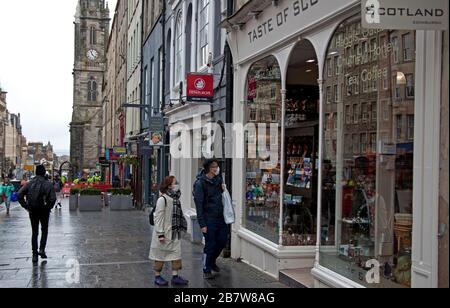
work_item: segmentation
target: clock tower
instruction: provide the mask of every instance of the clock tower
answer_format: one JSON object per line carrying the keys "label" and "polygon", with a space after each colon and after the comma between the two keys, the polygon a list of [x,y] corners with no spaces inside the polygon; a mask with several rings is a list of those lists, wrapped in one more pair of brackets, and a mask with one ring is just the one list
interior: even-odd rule
{"label": "clock tower", "polygon": [[109,36],[109,9],[105,0],[78,0],[74,24],[75,30],[75,44],[73,76],[74,80],[74,92],[72,120],[70,124],[71,145],[70,156],[74,169],[78,172],[88,169],[95,169],[102,150],[101,137],[102,131],[102,101],[101,96],[103,77],[106,67],[106,47]]}

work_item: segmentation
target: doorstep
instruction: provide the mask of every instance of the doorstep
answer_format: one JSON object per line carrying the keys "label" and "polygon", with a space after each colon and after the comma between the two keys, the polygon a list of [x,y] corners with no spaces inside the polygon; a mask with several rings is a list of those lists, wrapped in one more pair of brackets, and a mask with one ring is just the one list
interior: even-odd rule
{"label": "doorstep", "polygon": [[312,268],[304,268],[302,269],[298,269],[284,270],[280,271],[279,277],[279,281],[284,284],[288,285],[289,287],[296,288],[314,288],[314,281],[313,277],[311,273]]}

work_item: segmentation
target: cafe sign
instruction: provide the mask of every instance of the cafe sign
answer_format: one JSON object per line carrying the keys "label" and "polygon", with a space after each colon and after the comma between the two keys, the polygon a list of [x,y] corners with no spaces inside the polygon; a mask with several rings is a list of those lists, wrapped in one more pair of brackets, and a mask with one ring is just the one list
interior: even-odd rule
{"label": "cafe sign", "polygon": [[449,1],[447,0],[362,0],[362,27],[369,29],[384,29],[407,30],[444,30],[448,29],[449,13],[448,15]]}

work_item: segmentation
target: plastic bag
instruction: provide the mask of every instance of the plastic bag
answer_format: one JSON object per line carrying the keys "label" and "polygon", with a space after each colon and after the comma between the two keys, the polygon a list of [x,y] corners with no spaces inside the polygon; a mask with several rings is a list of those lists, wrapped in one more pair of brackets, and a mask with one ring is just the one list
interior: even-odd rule
{"label": "plastic bag", "polygon": [[16,192],[13,192],[11,196],[11,201],[13,202],[17,202],[18,200],[18,196]]}
{"label": "plastic bag", "polygon": [[235,213],[231,197],[228,191],[229,190],[225,190],[222,197],[224,209],[224,215],[225,223],[228,225],[234,224],[235,222]]}

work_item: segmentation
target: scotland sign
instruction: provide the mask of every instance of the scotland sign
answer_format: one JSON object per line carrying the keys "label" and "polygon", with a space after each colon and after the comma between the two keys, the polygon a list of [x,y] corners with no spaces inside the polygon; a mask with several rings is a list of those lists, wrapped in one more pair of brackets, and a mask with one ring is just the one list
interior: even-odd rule
{"label": "scotland sign", "polygon": [[448,29],[449,13],[448,15],[449,0],[363,0],[362,3],[362,27],[369,29],[384,29],[407,30],[444,30]]}

